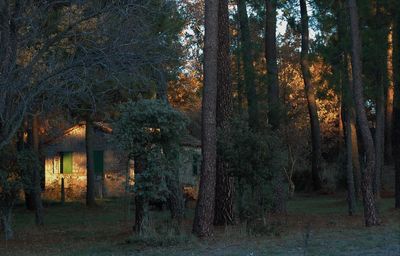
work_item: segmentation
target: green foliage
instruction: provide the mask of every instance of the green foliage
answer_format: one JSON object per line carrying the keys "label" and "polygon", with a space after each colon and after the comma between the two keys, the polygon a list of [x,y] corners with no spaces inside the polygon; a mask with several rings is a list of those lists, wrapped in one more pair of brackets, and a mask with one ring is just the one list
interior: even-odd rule
{"label": "green foliage", "polygon": [[2,215],[11,208],[16,201],[18,192],[23,186],[21,170],[18,166],[16,155],[16,151],[10,146],[0,150],[0,214]]}
{"label": "green foliage", "polygon": [[28,149],[24,149],[24,150],[18,152],[17,157],[17,163],[19,170],[21,174],[21,180],[22,184],[25,189],[33,189],[34,186],[33,181],[33,173],[35,169],[39,169],[39,173],[42,173],[42,166],[40,163],[39,156],[33,151]]}
{"label": "green foliage", "polygon": [[137,102],[130,101],[120,106],[120,114],[114,125],[114,139],[121,148],[129,153],[130,157],[140,159],[145,162],[145,170],[141,173],[135,175],[135,184],[134,191],[148,200],[160,200],[164,201],[170,192],[167,186],[167,181],[177,177],[179,161],[180,143],[180,139],[186,128],[187,120],[181,113],[175,110],[167,104],[159,100],[141,100]]}
{"label": "green foliage", "polygon": [[247,120],[239,119],[233,120],[230,132],[222,131],[219,132],[219,142],[218,147],[222,156],[229,163],[229,170],[232,176],[237,177],[238,183],[239,211],[242,219],[252,219],[261,217],[265,217],[266,211],[270,208],[272,191],[272,182],[275,175],[283,170],[287,161],[287,152],[282,142],[274,132],[267,128],[261,129],[255,131],[249,128]]}

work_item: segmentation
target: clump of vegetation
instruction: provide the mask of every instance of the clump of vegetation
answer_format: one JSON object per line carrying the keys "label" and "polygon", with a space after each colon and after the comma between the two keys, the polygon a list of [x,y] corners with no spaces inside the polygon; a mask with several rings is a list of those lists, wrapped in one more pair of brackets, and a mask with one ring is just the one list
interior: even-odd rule
{"label": "clump of vegetation", "polygon": [[[229,133],[220,132],[221,139],[224,143],[219,143],[219,150],[226,161],[230,163],[229,168],[230,174],[237,178],[238,211],[240,220],[247,222],[250,232],[255,232],[265,230],[269,232],[269,228],[255,228],[260,225],[267,227],[267,212],[271,211],[274,203],[273,192],[274,194],[274,183],[279,173],[282,173],[287,162],[287,155],[284,146],[276,134],[268,129],[253,130],[248,126],[248,122],[242,119],[234,119],[232,123],[231,129]],[[285,189],[285,195],[287,190]]]}
{"label": "clump of vegetation", "polygon": [[39,160],[35,153],[29,150],[17,151],[15,147],[9,146],[0,151],[0,215],[1,223],[0,227],[4,234],[5,240],[12,239],[14,234],[12,227],[12,212],[16,202],[19,198],[20,192],[22,189],[29,190],[33,190],[33,169],[40,166]]}
{"label": "clump of vegetation", "polygon": [[120,106],[120,114],[114,125],[114,138],[122,148],[128,152],[130,157],[135,160],[135,184],[134,188],[136,211],[136,220],[135,229],[140,234],[145,233],[147,222],[148,224],[148,203],[151,201],[158,201],[167,202],[171,211],[172,218],[180,222],[183,217],[184,209],[184,203],[182,191],[179,179],[180,140],[182,135],[186,129],[187,120],[181,113],[175,110],[166,103],[159,100],[140,100],[136,102],[131,101]]}

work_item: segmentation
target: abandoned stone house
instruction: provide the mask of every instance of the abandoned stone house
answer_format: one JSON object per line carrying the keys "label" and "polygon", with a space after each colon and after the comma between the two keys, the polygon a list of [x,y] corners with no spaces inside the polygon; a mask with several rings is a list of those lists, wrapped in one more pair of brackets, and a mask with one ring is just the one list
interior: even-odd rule
{"label": "abandoned stone house", "polygon": [[[45,158],[45,166],[44,183],[45,187],[43,197],[47,199],[60,200],[63,194],[66,200],[83,199],[86,193],[86,168],[85,123],[80,123],[66,130],[59,136],[46,141],[43,150]],[[103,123],[95,123],[93,144],[94,167],[96,178],[96,185],[95,189],[98,197],[116,197],[124,195],[128,184],[132,186],[134,182],[134,175],[133,160],[129,161],[127,153],[121,150],[111,141],[112,131],[111,127]],[[200,165],[200,141],[195,138],[187,135],[182,141],[182,145],[184,149],[181,157],[180,176],[180,181],[185,188],[197,186],[199,165]]]}

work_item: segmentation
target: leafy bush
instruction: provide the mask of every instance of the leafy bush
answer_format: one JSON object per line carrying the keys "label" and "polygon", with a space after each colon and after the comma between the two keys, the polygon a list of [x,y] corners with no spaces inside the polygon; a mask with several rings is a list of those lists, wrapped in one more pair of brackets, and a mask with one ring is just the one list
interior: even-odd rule
{"label": "leafy bush", "polygon": [[137,102],[130,101],[120,106],[120,114],[114,124],[114,135],[113,139],[119,144],[122,149],[128,152],[130,157],[140,164],[142,170],[135,171],[135,181],[134,190],[136,198],[140,197],[144,204],[144,215],[146,215],[148,201],[169,201],[172,217],[183,216],[183,197],[179,182],[180,139],[186,130],[187,120],[181,113],[175,110],[163,101],[157,100],[141,100]]}
{"label": "leafy bush", "polygon": [[287,153],[285,148],[278,136],[274,132],[267,128],[257,130],[257,131],[250,129],[247,120],[241,119],[236,119],[232,121],[230,132],[222,131],[219,132],[220,140],[218,147],[223,157],[229,164],[229,170],[232,176],[237,177],[237,189],[239,212],[239,216],[242,220],[253,220],[266,217],[266,213],[271,207],[273,188],[273,181],[278,172],[282,172],[287,162]]}

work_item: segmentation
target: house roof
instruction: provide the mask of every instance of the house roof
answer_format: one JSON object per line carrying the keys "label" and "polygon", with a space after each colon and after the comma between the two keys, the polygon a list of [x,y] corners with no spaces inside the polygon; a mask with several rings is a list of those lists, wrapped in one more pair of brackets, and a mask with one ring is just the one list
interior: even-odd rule
{"label": "house roof", "polygon": [[[61,133],[48,139],[43,142],[44,145],[50,144],[58,139],[63,137],[69,134],[76,129],[80,127],[86,126],[86,122],[81,122],[77,124],[76,124],[65,130]],[[181,140],[181,142],[182,146],[195,147],[201,147],[201,141],[189,134],[184,134]],[[113,130],[112,127],[109,123],[101,122],[94,122],[94,127],[100,131],[111,135]]]}

